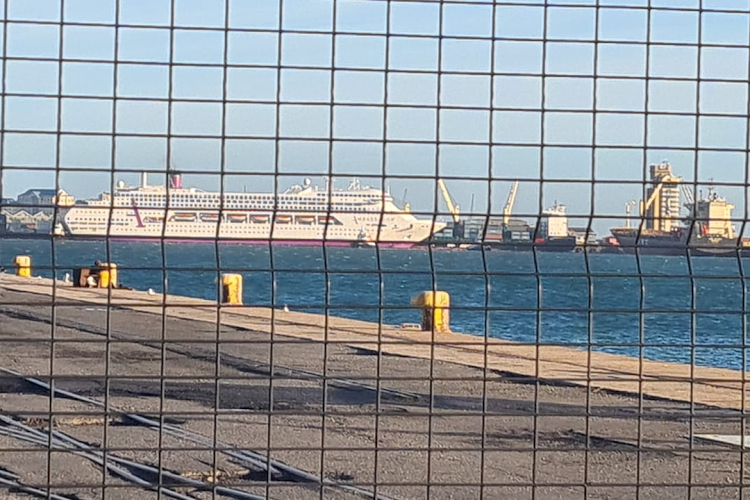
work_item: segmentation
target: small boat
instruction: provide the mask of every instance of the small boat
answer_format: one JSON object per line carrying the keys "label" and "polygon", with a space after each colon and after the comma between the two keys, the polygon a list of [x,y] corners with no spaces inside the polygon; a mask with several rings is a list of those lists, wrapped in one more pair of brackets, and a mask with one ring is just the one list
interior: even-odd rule
{"label": "small boat", "polygon": [[332,217],[324,216],[319,216],[318,219],[318,223],[322,225],[335,225],[336,223],[336,219]]}
{"label": "small boat", "polygon": [[352,246],[356,248],[365,248],[376,247],[375,243],[366,230],[366,229],[362,228],[358,236],[356,241],[352,243]]}
{"label": "small boat", "polygon": [[313,216],[298,216],[296,221],[300,224],[309,225],[311,225],[315,223],[315,217]]}
{"label": "small boat", "polygon": [[228,218],[229,222],[236,223],[245,223],[247,219],[246,215],[242,214],[228,214]]}
{"label": "small boat", "polygon": [[276,223],[288,224],[292,222],[292,216],[290,215],[277,215],[275,221],[276,219]]}
{"label": "small boat", "polygon": [[269,221],[269,216],[267,215],[251,215],[250,218],[251,222],[256,223],[268,223]]}

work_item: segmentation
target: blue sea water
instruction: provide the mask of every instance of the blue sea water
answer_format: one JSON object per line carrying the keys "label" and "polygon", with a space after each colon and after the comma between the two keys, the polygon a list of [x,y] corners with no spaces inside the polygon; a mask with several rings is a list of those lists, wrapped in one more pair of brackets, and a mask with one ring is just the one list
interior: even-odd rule
{"label": "blue sea water", "polygon": [[0,240],[0,264],[10,269],[14,255],[25,254],[32,256],[35,274],[61,277],[72,268],[90,266],[96,260],[116,262],[120,269],[120,283],[138,289],[164,290],[169,293],[215,300],[219,272],[239,272],[245,276],[244,299],[246,305],[282,307],[298,310],[393,324],[419,321],[419,312],[409,305],[411,297],[422,290],[441,289],[451,293],[451,326],[454,331],[530,343],[556,344],[652,359],[738,369],[749,366],[745,350],[747,345],[748,283],[744,276],[749,262],[731,258],[698,258],[561,253],[445,251],[264,246],[114,242]]}

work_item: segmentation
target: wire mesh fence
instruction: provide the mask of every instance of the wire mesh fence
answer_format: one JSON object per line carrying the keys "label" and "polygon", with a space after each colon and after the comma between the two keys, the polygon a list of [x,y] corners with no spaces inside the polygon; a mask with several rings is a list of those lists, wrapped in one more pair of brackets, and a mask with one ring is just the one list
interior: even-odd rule
{"label": "wire mesh fence", "polygon": [[747,0],[452,0],[6,0],[2,2],[0,146],[0,358],[0,497],[66,499],[245,499],[746,498],[747,261],[750,5]]}

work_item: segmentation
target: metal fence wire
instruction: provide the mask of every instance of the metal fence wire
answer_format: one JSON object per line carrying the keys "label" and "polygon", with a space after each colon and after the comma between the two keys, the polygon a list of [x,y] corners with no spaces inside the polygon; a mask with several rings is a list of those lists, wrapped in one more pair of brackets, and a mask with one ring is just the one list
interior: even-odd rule
{"label": "metal fence wire", "polygon": [[748,288],[748,156],[750,1],[740,0],[3,0],[1,17],[0,273],[0,498],[93,499],[700,499],[745,499],[750,485],[745,455]]}

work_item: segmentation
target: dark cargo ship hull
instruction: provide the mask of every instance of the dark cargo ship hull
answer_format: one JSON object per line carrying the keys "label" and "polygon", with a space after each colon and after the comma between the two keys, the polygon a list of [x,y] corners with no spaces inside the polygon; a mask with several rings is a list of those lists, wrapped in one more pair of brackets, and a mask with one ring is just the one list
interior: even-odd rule
{"label": "dark cargo ship hull", "polygon": [[486,245],[490,245],[494,249],[503,251],[529,251],[552,252],[572,252],[576,246],[576,240],[573,236],[568,238],[561,238],[549,239],[541,241],[513,241],[485,242]]}
{"label": "dark cargo ship hull", "polygon": [[619,243],[619,247],[623,253],[632,254],[637,253],[643,255],[683,256],[687,255],[698,256],[733,257],[741,250],[736,239],[718,239],[712,240],[701,238],[693,238],[688,242],[686,234],[657,236],[643,235],[639,238],[635,235],[628,235],[612,233]]}

